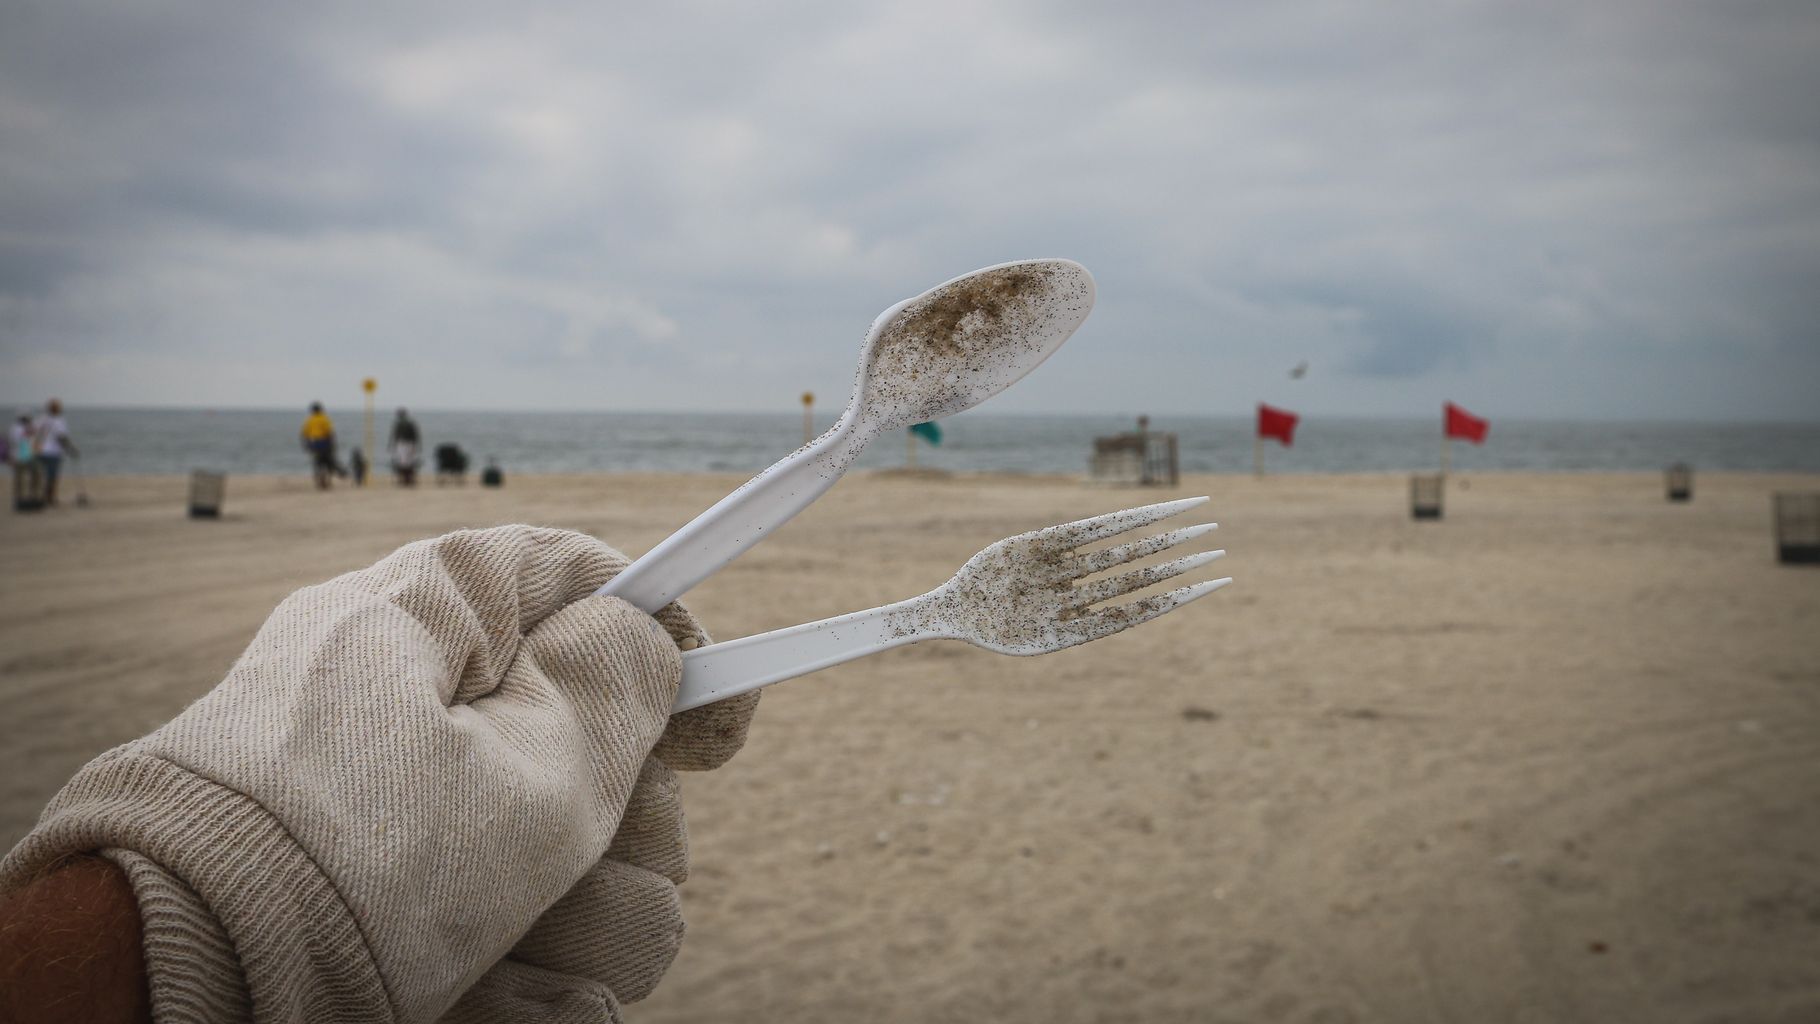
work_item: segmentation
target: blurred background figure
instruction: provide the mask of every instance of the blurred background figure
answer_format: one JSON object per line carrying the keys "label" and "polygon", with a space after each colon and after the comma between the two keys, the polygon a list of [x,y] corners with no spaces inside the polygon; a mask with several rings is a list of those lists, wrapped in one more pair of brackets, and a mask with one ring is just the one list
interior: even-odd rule
{"label": "blurred background figure", "polygon": [[368,468],[368,462],[361,448],[356,446],[351,449],[349,467],[355,487],[364,486]]}
{"label": "blurred background figure", "polygon": [[397,412],[390,436],[389,445],[393,470],[398,484],[402,486],[414,486],[416,472],[421,460],[420,449],[420,437],[418,427],[405,408],[400,407]]}
{"label": "blurred background figure", "polygon": [[332,477],[342,472],[335,460],[334,449],[334,427],[331,419],[326,415],[320,402],[313,402],[300,432],[300,437],[303,448],[312,457],[312,474],[317,487],[326,490],[331,486]]}
{"label": "blurred background figure", "polygon": [[9,428],[4,460],[12,467],[14,511],[35,511],[43,507],[35,448],[32,415],[27,411],[21,409],[16,420]]}
{"label": "blurred background figure", "polygon": [[445,443],[437,446],[435,450],[436,468],[436,478],[438,485],[447,482],[465,483],[465,475],[470,459],[460,446],[452,443]]}
{"label": "blurred background figure", "polygon": [[81,455],[70,436],[67,424],[62,415],[62,407],[59,399],[53,398],[47,402],[45,411],[33,425],[33,440],[38,471],[42,475],[43,501],[46,506],[55,506],[57,498],[57,487],[65,451],[73,458]]}

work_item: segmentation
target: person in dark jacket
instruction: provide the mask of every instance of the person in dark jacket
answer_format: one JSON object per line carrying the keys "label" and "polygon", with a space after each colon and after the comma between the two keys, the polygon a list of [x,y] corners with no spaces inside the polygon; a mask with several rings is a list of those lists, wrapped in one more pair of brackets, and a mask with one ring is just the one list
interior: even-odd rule
{"label": "person in dark jacket", "polygon": [[400,486],[414,486],[416,472],[421,460],[421,444],[418,426],[405,408],[398,408],[388,444],[396,480]]}

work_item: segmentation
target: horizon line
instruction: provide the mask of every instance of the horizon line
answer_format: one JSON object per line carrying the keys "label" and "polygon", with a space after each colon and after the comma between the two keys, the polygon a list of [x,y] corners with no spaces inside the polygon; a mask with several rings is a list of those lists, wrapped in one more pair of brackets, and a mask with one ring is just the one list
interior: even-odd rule
{"label": "horizon line", "polygon": [[[406,406],[415,412],[544,415],[598,414],[639,415],[801,415],[800,406],[720,408],[709,409],[641,408]],[[1509,413],[1479,414],[1509,422],[1540,423],[1731,425],[1742,426],[1775,425],[1820,426],[1820,419],[1758,418],[1680,417],[1527,416]],[[1169,419],[1247,419],[1254,411],[1093,411],[983,410],[971,408],[955,416],[994,415],[1012,418],[1048,417],[1133,419],[1142,414],[1154,421]],[[114,411],[179,412],[307,412],[307,405],[253,405],[102,402],[74,407],[78,411],[83,408]],[[1302,410],[1293,410],[1305,421],[1379,420],[1384,421],[1406,421],[1428,419],[1428,415],[1346,411],[1312,414]],[[0,410],[41,410],[41,404],[0,401]],[[364,414],[364,406],[325,404],[325,408],[338,413]],[[399,407],[391,405],[375,406],[375,417]],[[831,413],[845,410],[844,404],[824,406]],[[67,414],[73,403],[61,398]]]}

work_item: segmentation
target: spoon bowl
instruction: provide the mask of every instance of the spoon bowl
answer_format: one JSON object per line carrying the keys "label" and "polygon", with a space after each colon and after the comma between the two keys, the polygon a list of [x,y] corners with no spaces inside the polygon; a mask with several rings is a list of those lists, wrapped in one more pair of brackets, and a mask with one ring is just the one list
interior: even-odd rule
{"label": "spoon bowl", "polygon": [[1068,259],[1042,259],[1001,264],[960,276],[892,307],[874,321],[862,350],[853,396],[841,423],[873,435],[952,415],[978,405],[1022,378],[1060,347],[1088,316],[1095,298],[1094,280],[1083,266]]}

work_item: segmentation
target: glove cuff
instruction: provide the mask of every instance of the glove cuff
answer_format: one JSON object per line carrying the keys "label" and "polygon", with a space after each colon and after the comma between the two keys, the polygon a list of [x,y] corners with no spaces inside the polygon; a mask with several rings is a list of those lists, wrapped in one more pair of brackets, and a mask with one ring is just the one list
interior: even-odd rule
{"label": "glove cuff", "polygon": [[251,1004],[241,966],[228,935],[197,894],[188,886],[147,858],[128,850],[112,848],[101,851],[101,856],[117,865],[129,879],[139,911],[142,927],[142,942],[153,1020],[193,1022],[197,1024],[231,1024],[252,1019]]}
{"label": "glove cuff", "polygon": [[[141,907],[149,979],[164,986],[167,999],[191,999],[210,1006],[252,1005],[252,1019],[331,1019],[354,1022],[395,1020],[392,1004],[358,924],[331,882],[277,820],[255,801],[165,759],[134,752],[129,746],[106,754],[84,767],[48,806],[35,829],[0,863],[0,892],[16,886],[64,856],[93,850],[128,851],[128,859],[113,858],[127,868]],[[187,994],[191,984],[207,991]]]}

